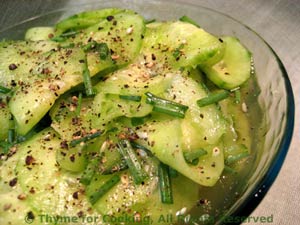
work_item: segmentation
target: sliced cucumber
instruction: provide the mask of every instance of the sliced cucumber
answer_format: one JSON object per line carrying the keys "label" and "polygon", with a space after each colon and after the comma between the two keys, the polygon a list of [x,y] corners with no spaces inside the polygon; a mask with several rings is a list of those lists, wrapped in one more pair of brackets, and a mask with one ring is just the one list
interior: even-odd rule
{"label": "sliced cucumber", "polygon": [[168,224],[171,222],[171,218],[173,218],[173,221],[184,222],[184,217],[188,216],[189,211],[196,205],[195,199],[198,199],[200,197],[198,195],[199,185],[183,175],[179,174],[176,178],[172,178],[171,181],[173,197],[173,204],[165,204],[161,203],[160,195],[158,189],[152,194],[146,204],[135,208],[137,212],[144,216],[145,215],[150,217],[150,221],[158,221],[155,223],[162,224]]}
{"label": "sliced cucumber", "polygon": [[54,36],[55,30],[53,27],[33,27],[29,29],[28,29],[25,34],[25,40],[30,41],[35,41],[48,40],[52,37]]}
{"label": "sliced cucumber", "polygon": [[197,104],[197,100],[207,96],[207,92],[201,85],[191,78],[178,75],[174,77],[170,87],[165,95],[167,99],[174,99],[174,101],[179,102],[185,105],[190,106],[186,113],[185,118],[181,122],[182,134],[184,142],[182,148],[183,146],[184,151],[190,151],[210,145],[218,143],[222,135],[226,132],[227,124],[220,110],[218,110],[216,105],[209,105],[209,106],[200,108]]}
{"label": "sliced cucumber", "polygon": [[[60,167],[65,170],[67,171],[74,172],[82,172],[85,168],[88,162],[87,158],[84,151],[83,150],[83,146],[79,145],[78,145],[74,147],[65,147],[60,149],[56,151],[56,160]],[[60,142],[63,143],[65,142]]]}
{"label": "sliced cucumber", "polygon": [[213,186],[218,180],[224,168],[224,163],[223,148],[219,144],[211,145],[207,145],[205,148],[207,154],[201,157],[197,165],[191,165],[186,162],[183,153],[183,142],[185,141],[182,137],[182,130],[180,129],[181,123],[179,120],[169,120],[171,121],[153,122],[149,122],[142,126],[143,135],[147,137],[145,141],[140,141],[142,145],[146,146],[159,160],[175,169],[182,174],[188,177],[195,182],[204,186]]}
{"label": "sliced cucumber", "polygon": [[[17,152],[6,160],[1,161],[0,168],[0,200],[1,198],[0,205],[0,224],[23,225],[27,224],[25,220],[26,216],[30,212],[37,216],[36,212],[32,210],[28,203],[26,196],[23,191],[20,185],[19,179],[15,179],[17,178],[16,165],[20,156],[22,155],[21,151],[17,151]],[[39,224],[39,221],[36,220],[31,224],[35,225]]]}
{"label": "sliced cucumber", "polygon": [[[24,195],[20,187],[16,188],[16,187],[11,191],[9,192],[4,194],[0,194],[0,224],[3,225],[28,225],[28,222],[29,223],[33,225],[38,225],[40,224],[38,216],[38,214],[33,210],[31,208],[26,200],[19,200],[18,197],[23,196],[25,196]],[[35,216],[35,220],[31,220],[30,214],[31,215]]]}
{"label": "sliced cucumber", "polygon": [[0,141],[3,140],[5,140],[7,138],[9,127],[10,129],[10,123],[11,115],[9,110],[7,106],[3,108],[0,107],[0,128],[1,126],[0,135]]}
{"label": "sliced cucumber", "polygon": [[208,78],[216,85],[221,88],[228,89],[233,89],[241,85],[248,80],[251,74],[252,68],[252,56],[250,52],[243,46],[237,38],[233,37],[223,37],[222,39],[226,45],[225,50],[224,56],[220,61],[213,65],[201,65],[201,69],[205,72]]}
{"label": "sliced cucumber", "polygon": [[[134,210],[135,205],[145,204],[149,200],[149,196],[157,189],[158,182],[157,173],[157,162],[150,158],[145,158],[143,161],[143,165],[149,177],[143,184],[139,185],[135,185],[133,179],[128,170],[118,173],[121,177],[121,181],[111,189],[105,195],[100,198],[94,206],[96,210],[102,214],[107,215],[114,215],[117,213],[123,214],[128,213],[128,209]],[[86,190],[87,196],[90,196],[95,193],[96,190],[109,179],[113,175],[102,175],[100,176],[96,176]]]}
{"label": "sliced cucumber", "polygon": [[207,62],[207,64],[211,60],[216,61],[221,58],[224,50],[224,44],[218,40],[218,38],[208,33],[202,29],[188,23],[178,21],[176,22],[152,23],[147,26],[143,48],[143,53],[147,56],[147,60],[155,62],[164,63],[169,67],[177,68],[186,67],[195,67],[199,64]]}
{"label": "sliced cucumber", "polygon": [[30,81],[31,76],[29,76],[31,70],[33,70],[37,65],[40,62],[39,57],[44,56],[42,55],[49,52],[53,49],[57,49],[57,43],[44,41],[31,42],[29,41],[18,41],[14,42],[0,42],[0,59],[1,57],[0,66],[0,85],[10,88],[15,88],[18,84],[18,82],[26,82]]}
{"label": "sliced cucumber", "polygon": [[[85,56],[84,52],[79,48],[68,49],[60,48],[52,52],[47,52],[50,54],[38,54],[31,58],[31,65],[24,71],[19,71],[20,78],[15,80],[15,82],[22,81],[23,83],[18,85],[14,94],[9,103],[10,110],[14,117],[17,124],[17,132],[23,135],[27,133],[33,126],[37,124],[40,120],[48,111],[52,106],[57,98],[71,88],[82,82],[83,63],[81,63]],[[100,61],[96,54],[89,54],[88,57],[89,68],[91,76],[93,76],[98,72],[113,65],[110,59]],[[22,60],[20,56],[17,60]],[[22,76],[20,72],[24,72]],[[24,81],[21,79],[25,77]]]}
{"label": "sliced cucumber", "polygon": [[[147,115],[152,112],[152,106],[145,103],[145,97],[143,97],[141,102],[136,102],[128,100],[120,99],[119,95],[110,94],[106,94],[100,93],[95,97],[93,105],[92,117],[95,117],[95,120],[91,121],[94,127],[99,127],[103,124],[106,124],[114,119],[122,116],[131,117],[142,117]],[[96,115],[100,115],[99,117]]]}
{"label": "sliced cucumber", "polygon": [[[51,127],[57,132],[58,132],[62,139],[68,141],[72,141],[74,136],[79,136],[75,134],[84,132],[88,133],[92,128],[92,123],[89,119],[88,115],[91,110],[93,99],[91,98],[82,98],[81,107],[79,106],[78,101],[78,95],[65,95],[58,99],[54,105],[51,109],[49,114],[50,114],[52,120]],[[78,108],[78,107],[80,107],[80,112]]]}
{"label": "sliced cucumber", "polygon": [[108,19],[104,19],[90,27],[79,32],[75,37],[70,39],[71,43],[81,43],[85,45],[92,41],[99,43],[106,43],[111,51],[111,56],[114,60],[117,65],[121,65],[130,63],[138,54],[140,50],[142,43],[142,37],[144,33],[145,28],[144,19],[139,15],[130,10],[126,10],[113,16]]}
{"label": "sliced cucumber", "polygon": [[[19,146],[20,155],[16,169],[18,180],[30,206],[39,214],[57,215],[64,216],[76,216],[79,211],[82,211],[85,215],[89,214],[88,208],[90,206],[82,192],[82,188],[83,188],[74,175],[64,173],[60,168],[56,161],[56,153],[60,148],[61,141],[58,137],[57,133],[51,129],[46,129],[33,137],[31,140]],[[77,193],[75,197],[73,193]]]}
{"label": "sliced cucumber", "polygon": [[[166,74],[157,74],[156,68],[148,68],[139,57],[136,62],[123,69],[117,71],[108,76],[108,77],[104,82],[100,82],[94,87],[98,92],[94,99],[91,115],[91,120],[94,127],[98,128],[115,118],[122,116],[131,117],[142,117],[152,112],[152,106],[145,103],[145,93],[149,91],[155,94],[163,93],[170,85],[174,75],[172,71],[167,71]],[[128,95],[141,96],[142,98],[140,102],[136,102],[119,98],[119,95]]]}
{"label": "sliced cucumber", "polygon": [[108,9],[104,9],[92,11],[87,11],[77,14],[71,16],[63,20],[56,24],[55,28],[56,30],[56,35],[60,35],[65,32],[70,30],[75,31],[77,30],[86,28],[95,24],[102,20],[107,19],[107,17],[112,16],[113,16],[118,13],[126,11],[123,9],[114,8],[110,8]]}

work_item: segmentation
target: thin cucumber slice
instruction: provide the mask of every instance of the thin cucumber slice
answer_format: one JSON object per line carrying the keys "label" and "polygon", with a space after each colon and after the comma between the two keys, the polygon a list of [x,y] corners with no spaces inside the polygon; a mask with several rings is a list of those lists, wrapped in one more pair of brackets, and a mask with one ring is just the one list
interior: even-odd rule
{"label": "thin cucumber slice", "polygon": [[[65,173],[61,170],[56,160],[56,151],[60,149],[61,141],[59,138],[57,133],[51,129],[46,129],[41,132],[28,141],[19,146],[20,156],[17,163],[16,169],[18,181],[20,184],[24,194],[26,194],[28,203],[38,214],[61,215],[76,216],[79,211],[83,211],[87,213],[86,209],[90,206],[84,195],[79,191],[83,188],[74,175]],[[77,195],[74,197],[74,192]]]}
{"label": "thin cucumber slice", "polygon": [[86,28],[93,25],[97,23],[101,20],[108,18],[118,13],[126,11],[123,9],[114,8],[110,8],[108,9],[104,9],[92,11],[87,11],[73,15],[63,20],[56,24],[55,28],[56,30],[56,35],[60,35],[70,30],[76,31],[77,30]]}
{"label": "thin cucumber slice", "polygon": [[25,34],[25,40],[30,41],[37,41],[46,40],[50,40],[50,38],[54,36],[55,30],[53,27],[33,27],[29,29],[28,29]]}
{"label": "thin cucumber slice", "polygon": [[0,135],[0,141],[3,140],[5,140],[7,138],[9,127],[10,129],[10,123],[11,115],[7,106],[0,108],[0,128],[1,126]]}
{"label": "thin cucumber slice", "polygon": [[138,54],[140,50],[142,43],[142,37],[144,33],[145,27],[144,18],[130,10],[126,10],[123,12],[102,20],[92,26],[80,31],[74,38],[70,38],[67,42],[69,41],[73,43],[81,43],[85,45],[93,41],[100,43],[106,43],[110,50],[112,58],[117,65],[121,65],[130,63]]}
{"label": "thin cucumber slice", "polygon": [[219,39],[200,28],[199,28],[189,23],[179,21],[175,22],[155,23],[148,24],[145,35],[145,39],[142,51],[147,57],[148,61],[163,63],[173,68],[190,67],[196,67],[198,64],[211,62],[211,60],[218,61],[222,56],[224,49],[224,45]]}
{"label": "thin cucumber slice", "polygon": [[251,74],[252,70],[252,56],[250,52],[243,46],[237,38],[233,37],[223,37],[222,39],[226,45],[224,55],[222,59],[218,62],[212,66],[202,65],[201,68],[206,74],[209,79],[220,88],[229,89],[227,90],[233,89],[241,85],[248,80]]}

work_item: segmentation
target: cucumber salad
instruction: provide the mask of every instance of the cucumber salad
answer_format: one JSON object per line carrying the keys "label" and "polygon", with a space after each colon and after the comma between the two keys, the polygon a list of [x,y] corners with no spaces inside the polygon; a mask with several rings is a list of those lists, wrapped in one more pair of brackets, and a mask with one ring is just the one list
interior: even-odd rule
{"label": "cucumber salad", "polygon": [[251,155],[251,128],[248,116],[249,107],[243,97],[249,93],[249,86],[253,79],[254,70],[251,53],[235,36],[216,36],[209,33],[187,16],[171,21],[147,20],[134,11],[116,8],[98,10],[82,12],[62,20],[52,27],[33,27],[27,30],[24,40],[4,40],[0,42],[0,200],[0,224],[177,224],[190,224],[188,218],[190,211],[209,200],[200,198],[204,193],[199,188],[208,190],[216,185],[222,177],[238,173]]}

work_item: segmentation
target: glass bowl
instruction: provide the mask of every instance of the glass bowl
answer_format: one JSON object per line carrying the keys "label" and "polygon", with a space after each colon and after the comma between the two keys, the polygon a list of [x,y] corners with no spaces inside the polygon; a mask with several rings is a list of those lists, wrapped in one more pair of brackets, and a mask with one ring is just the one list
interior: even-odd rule
{"label": "glass bowl", "polygon": [[[125,0],[111,0],[91,2],[80,5],[69,6],[70,2],[66,1],[62,1],[55,7],[56,1],[52,0],[55,10],[46,14],[37,15],[24,21],[18,21],[18,16],[16,16],[16,23],[13,25],[0,30],[0,39],[23,39],[24,33],[28,28],[35,26],[51,26],[59,20],[73,14],[81,11],[99,8],[118,7],[132,9],[143,15],[146,19],[169,20],[177,19],[181,16],[186,15],[192,18],[203,28],[209,32],[219,36],[226,35],[236,36],[253,54],[257,82],[261,90],[258,97],[258,101],[264,113],[265,128],[264,133],[260,132],[261,137],[256,137],[263,141],[258,141],[255,146],[257,153],[254,159],[254,165],[249,172],[249,176],[239,187],[239,193],[233,201],[222,208],[222,213],[214,218],[212,223],[219,224],[223,223],[238,224],[251,213],[264,197],[274,181],[283,163],[289,147],[293,131],[294,121],[294,100],[291,85],[284,67],[282,63],[276,54],[268,44],[254,31],[245,25],[225,14],[206,8],[204,8],[197,4],[186,4],[184,0],[170,1],[153,1],[137,0],[133,1]],[[208,215],[199,215],[199,219],[202,216]]]}

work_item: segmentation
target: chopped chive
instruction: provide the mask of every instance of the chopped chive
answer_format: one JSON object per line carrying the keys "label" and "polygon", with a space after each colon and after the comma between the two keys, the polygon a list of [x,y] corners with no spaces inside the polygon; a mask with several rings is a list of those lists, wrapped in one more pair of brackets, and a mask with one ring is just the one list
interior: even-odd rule
{"label": "chopped chive", "polygon": [[5,141],[1,141],[0,144],[1,149],[2,147],[2,152],[0,153],[5,154],[7,154],[8,153],[11,146],[11,144],[9,144],[9,143]]}
{"label": "chopped chive", "polygon": [[224,171],[231,174],[237,174],[237,171],[234,169],[226,165],[224,167]]}
{"label": "chopped chive", "polygon": [[177,59],[180,57],[181,53],[181,49],[183,49],[184,45],[185,44],[180,44],[178,48],[176,48],[173,52],[173,56],[176,60]]}
{"label": "chopped chive", "polygon": [[145,123],[147,119],[151,117],[150,113],[149,115],[147,115],[143,117],[133,117],[131,118],[131,122],[132,126],[137,126],[141,125]]}
{"label": "chopped chive", "polygon": [[73,37],[80,32],[76,31],[68,31],[70,32],[66,32],[60,35],[60,37]]}
{"label": "chopped chive", "polygon": [[101,174],[105,175],[112,174],[116,172],[122,171],[129,168],[128,167],[128,166],[125,160],[123,158],[121,161],[117,162],[113,165],[107,168],[103,168],[101,171]]}
{"label": "chopped chive", "polygon": [[167,114],[175,117],[184,118],[186,112],[188,108],[189,107],[175,102],[174,102],[158,97],[149,92],[148,92],[144,94],[147,96],[146,101],[146,103],[153,105],[153,111],[154,111]]}
{"label": "chopped chive", "polygon": [[95,50],[99,53],[100,59],[105,60],[109,56],[110,52],[110,50],[107,44],[105,43],[98,43],[95,41],[89,43],[83,47],[83,50],[86,52],[93,50]]}
{"label": "chopped chive", "polygon": [[71,31],[64,33],[58,36],[56,36],[50,39],[51,40],[57,42],[63,42],[67,40],[67,38],[72,37],[73,37],[79,32],[77,31]]}
{"label": "chopped chive", "polygon": [[82,47],[82,49],[86,52],[91,51],[93,48],[94,50],[97,44],[97,42],[93,41],[91,42],[90,42]]}
{"label": "chopped chive", "polygon": [[186,162],[193,165],[197,165],[199,161],[199,158],[202,156],[207,154],[207,151],[203,149],[196,149],[198,150],[194,150],[190,152],[184,152],[183,154]]}
{"label": "chopped chive", "polygon": [[90,203],[93,205],[105,194],[117,184],[120,180],[120,176],[118,175],[114,175],[101,186],[95,193],[90,196]]}
{"label": "chopped chive", "polygon": [[110,51],[107,44],[105,43],[99,43],[97,46],[97,51],[99,52],[100,58],[100,59],[105,60],[106,60],[106,59],[108,56],[110,52]]}
{"label": "chopped chive", "polygon": [[189,17],[185,15],[179,18],[180,21],[189,23],[195,25],[196,27],[200,27],[196,22]]}
{"label": "chopped chive", "polygon": [[146,19],[145,24],[149,24],[157,21],[155,20],[157,19],[150,19],[148,20],[147,21]]}
{"label": "chopped chive", "polygon": [[169,167],[169,174],[171,178],[175,178],[179,176],[179,175],[178,171],[174,169],[171,167]]}
{"label": "chopped chive", "polygon": [[12,89],[9,89],[3,86],[0,86],[0,93],[5,94],[9,93],[11,90]]}
{"label": "chopped chive", "polygon": [[100,157],[93,157],[89,162],[80,179],[80,183],[85,184],[83,185],[88,185],[90,184],[92,179],[98,168],[100,163]]}
{"label": "chopped chive", "polygon": [[138,102],[140,102],[142,97],[141,96],[131,95],[119,95],[119,98],[125,100],[133,101]]}
{"label": "chopped chive", "polygon": [[79,93],[78,98],[77,107],[75,113],[75,114],[78,118],[80,115],[82,104],[82,93]]}
{"label": "chopped chive", "polygon": [[128,140],[120,140],[117,146],[120,153],[124,158],[129,168],[129,170],[134,180],[135,184],[140,184],[148,177],[142,166],[140,161]]}
{"label": "chopped chive", "polygon": [[173,196],[172,191],[171,180],[169,172],[169,167],[161,162],[158,168],[158,172],[160,189],[161,202],[167,204],[173,204]]}
{"label": "chopped chive", "polygon": [[249,153],[247,152],[243,152],[235,155],[230,155],[226,158],[225,163],[226,165],[230,165],[236,162],[249,156]]}
{"label": "chopped chive", "polygon": [[106,131],[106,133],[110,133],[115,132],[119,130],[117,127],[112,127],[112,128]]}
{"label": "chopped chive", "polygon": [[241,93],[239,89],[234,91],[235,95],[235,103],[238,104],[241,102]]}
{"label": "chopped chive", "polygon": [[141,145],[136,143],[137,142],[131,142],[131,146],[135,149],[140,149],[144,151],[149,155],[147,156],[153,156],[153,153],[147,148]]}
{"label": "chopped chive", "polygon": [[66,41],[66,38],[61,36],[56,36],[52,38],[49,40],[56,42],[62,42]]}
{"label": "chopped chive", "polygon": [[132,116],[131,121],[132,126],[137,126],[141,125],[145,123],[144,117],[133,117]]}
{"label": "chopped chive", "polygon": [[51,50],[44,53],[43,52],[43,56],[45,56],[45,58],[49,58],[56,50],[55,49],[51,49]]}
{"label": "chopped chive", "polygon": [[223,90],[225,91],[221,91],[216,93],[209,94],[208,97],[203,98],[197,101],[197,103],[199,107],[203,107],[208,105],[216,103],[222,100],[227,98],[227,96],[228,98],[230,93],[231,92]]}
{"label": "chopped chive", "polygon": [[73,147],[74,147],[79,144],[83,142],[86,142],[92,139],[99,137],[101,134],[101,132],[99,131],[92,134],[89,134],[81,138],[73,140],[70,142],[70,146]]}
{"label": "chopped chive", "polygon": [[9,144],[13,144],[15,140],[15,130],[13,129],[9,129],[8,132],[8,136],[7,140]]}
{"label": "chopped chive", "polygon": [[86,95],[88,96],[92,96],[94,95],[93,86],[92,88],[92,83],[90,75],[90,72],[88,68],[87,58],[86,56],[84,60],[83,71],[83,80],[86,92]]}

